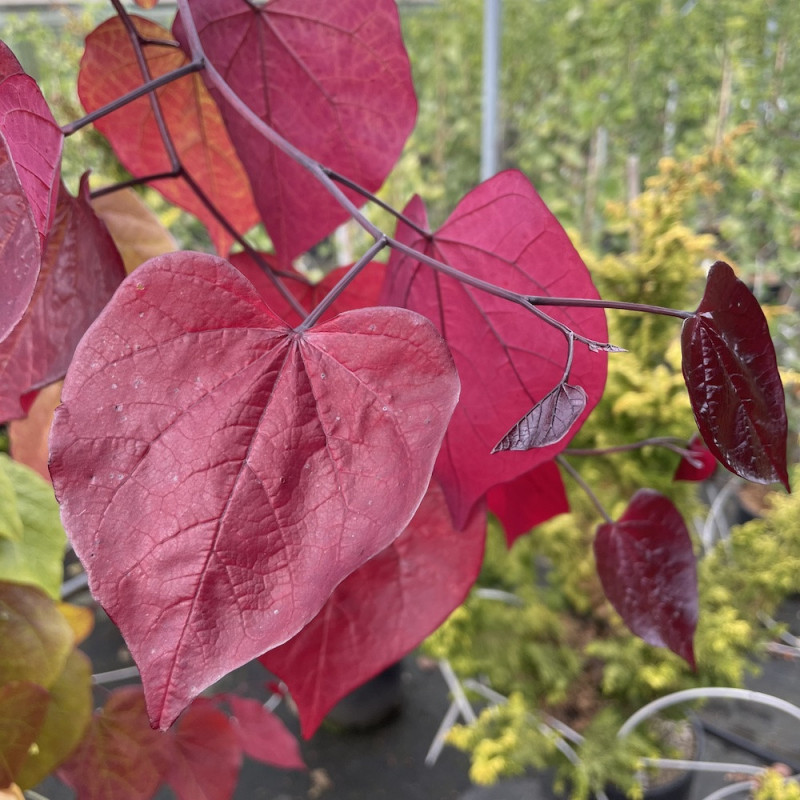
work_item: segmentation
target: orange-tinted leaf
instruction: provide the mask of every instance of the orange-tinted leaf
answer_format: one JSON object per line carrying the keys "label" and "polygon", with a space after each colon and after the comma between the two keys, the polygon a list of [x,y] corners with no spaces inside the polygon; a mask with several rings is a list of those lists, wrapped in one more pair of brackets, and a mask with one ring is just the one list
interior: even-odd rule
{"label": "orange-tinted leaf", "polygon": [[723,262],[716,262],[711,268],[704,296],[695,314],[684,322],[682,333],[683,373],[698,427],[710,451],[729,470],[749,480],[761,483],[779,481],[789,490],[787,463],[787,440],[788,428],[784,394],[774,348],[762,309],[747,287],[736,278],[731,267]]}
{"label": "orange-tinted leaf", "polygon": [[44,721],[49,701],[48,690],[30,681],[13,681],[5,684],[0,684],[0,788],[6,788],[13,782],[17,782],[18,773],[27,756],[29,748],[35,741]]}
{"label": "orange-tinted leaf", "polygon": [[[217,107],[196,73],[173,82],[157,91],[166,124],[184,168],[241,234],[259,221],[248,179],[230,141]],[[121,19],[114,16],[88,35],[78,81],[79,96],[86,110],[91,111],[141,85],[143,81],[133,50]],[[95,125],[109,140],[123,165],[136,177],[171,171],[172,166],[161,140],[148,98],[144,97],[97,121]],[[201,202],[185,182],[178,179],[156,181],[152,185],[167,199],[195,215],[205,224],[218,251],[226,255],[233,240],[231,236]],[[144,53],[153,78],[185,65],[189,59],[176,47],[145,44]],[[171,34],[156,23],[133,16],[137,30],[148,39],[172,41]]]}
{"label": "orange-tinted leaf", "polygon": [[50,476],[48,467],[49,453],[48,439],[54,411],[60,402],[62,381],[58,381],[37,392],[33,403],[28,410],[26,418],[11,421],[8,426],[8,431],[11,454],[15,460],[28,466],[49,482]]}

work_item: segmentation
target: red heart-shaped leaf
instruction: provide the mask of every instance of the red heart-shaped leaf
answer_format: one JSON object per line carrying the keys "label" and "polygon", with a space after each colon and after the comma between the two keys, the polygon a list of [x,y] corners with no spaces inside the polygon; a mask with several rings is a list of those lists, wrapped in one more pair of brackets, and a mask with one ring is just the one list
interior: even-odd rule
{"label": "red heart-shaped leaf", "polygon": [[35,80],[26,74],[7,45],[0,41],[0,130],[31,210],[42,244],[49,231],[54,216],[59,183],[61,154],[64,138]]}
{"label": "red heart-shaped leaf", "polygon": [[[396,162],[416,119],[416,102],[407,55],[404,49],[395,0],[342,0],[321,3],[316,0],[273,0],[266,4],[243,3],[239,0],[192,0],[191,9],[206,57],[239,97],[259,117],[307,155],[372,191],[377,191]],[[249,174],[259,176],[253,187],[256,203],[282,265],[311,247],[348,218],[348,213],[305,168],[254,133],[251,124],[209,83],[221,110],[235,147]],[[176,38],[183,40],[180,16],[173,27]]]}
{"label": "red heart-shaped leaf", "polygon": [[96,712],[83,739],[71,756],[58,770],[58,775],[84,800],[151,800],[161,782],[168,767],[172,753],[172,737],[151,729],[148,720],[144,697],[140,687],[126,687],[113,691],[102,709]]}
{"label": "red heart-shaped leaf", "polygon": [[549,461],[536,467],[529,472],[507,483],[492,487],[487,494],[487,502],[490,511],[497,516],[504,528],[507,545],[510,548],[516,540],[536,526],[559,514],[569,512],[569,505],[563,481],[558,467],[554,461]]}
{"label": "red heart-shaped leaf", "polygon": [[348,312],[305,333],[295,333],[274,316],[249,282],[227,262],[211,256],[184,253],[160,256],[131,274],[81,342],[67,376],[51,434],[51,471],[65,527],[89,574],[91,590],[119,626],[140,669],[153,722],[166,728],[195,695],[227,672],[287,640],[313,618],[342,579],[394,540],[408,523],[425,492],[433,464],[458,395],[458,379],[446,345],[427,319],[402,309],[369,309]]}
{"label": "red heart-shaped leaf", "polygon": [[[218,109],[198,74],[193,74],[172,82],[156,91],[167,128],[181,163],[212,203],[225,212],[226,218],[242,234],[259,220],[246,174],[235,152]],[[123,21],[115,16],[102,24],[87,37],[78,80],[79,97],[88,113],[142,85],[143,80],[136,57]],[[93,123],[109,140],[123,165],[135,176],[147,176],[171,171],[172,165],[162,141],[149,98],[143,97]],[[151,185],[168,199],[198,217],[206,226],[218,252],[226,255],[234,239],[183,179],[157,180]],[[143,52],[152,77],[156,78],[189,63],[183,51],[172,46],[144,43]],[[149,41],[172,41],[171,33],[154,22],[133,16],[132,20],[138,32]]]}
{"label": "red heart-shaped leaf", "polygon": [[711,452],[729,470],[749,480],[761,483],[779,481],[789,490],[787,463],[787,421],[784,392],[778,371],[775,351],[762,309],[752,294],[725,262],[717,262],[711,267],[704,296],[695,314],[684,322],[682,334],[683,374],[699,430]]}
{"label": "red heart-shaped leaf", "polygon": [[696,561],[690,537],[681,515],[669,499],[653,490],[642,489],[635,494],[622,517],[618,521],[600,525],[593,543],[598,573],[606,596],[632,632],[650,644],[668,648],[683,658],[694,668],[693,638],[698,616]]}
{"label": "red heart-shaped leaf", "polygon": [[[522,453],[490,453],[511,424],[561,383],[568,356],[568,343],[562,332],[548,325],[522,307],[438,273],[409,256],[392,251],[382,302],[418,310],[434,321],[452,349],[462,383],[462,395],[436,466],[436,474],[444,489],[457,526],[463,525],[475,503],[493,486],[516,479],[560,453],[599,400],[605,386],[607,354],[576,344],[569,380],[587,393],[587,405],[569,432],[555,444]],[[525,176],[512,170],[497,175],[468,194],[438,232],[427,238],[401,223],[396,236],[407,245],[484,280],[522,294],[594,298],[598,296],[587,270],[565,233]],[[607,335],[604,311],[597,309],[547,307],[549,315],[578,333],[603,343]],[[424,229],[428,223],[421,199],[414,198],[403,213]]]}
{"label": "red heart-shaped leaf", "polygon": [[0,422],[25,416],[22,398],[29,391],[60,379],[65,373],[80,338],[105,305],[125,275],[121,258],[105,227],[92,210],[87,179],[84,175],[77,198],[73,198],[63,186],[59,196],[56,217],[47,240],[41,268],[31,302],[22,319],[0,346]]}
{"label": "red heart-shaped leaf", "polygon": [[303,734],[307,739],[313,734],[326,714],[343,696],[407,654],[443,622],[463,600],[477,577],[482,561],[486,526],[485,513],[475,513],[463,531],[455,532],[440,487],[433,481],[409,527],[393,544],[354,573],[338,587],[320,613],[294,639],[259,658],[266,667],[285,681],[298,708]]}
{"label": "red heart-shaped leaf", "polygon": [[181,716],[174,731],[174,741],[166,781],[171,786],[179,800],[228,800],[233,796],[242,763],[242,747],[227,715],[209,702],[202,699],[193,703]]}

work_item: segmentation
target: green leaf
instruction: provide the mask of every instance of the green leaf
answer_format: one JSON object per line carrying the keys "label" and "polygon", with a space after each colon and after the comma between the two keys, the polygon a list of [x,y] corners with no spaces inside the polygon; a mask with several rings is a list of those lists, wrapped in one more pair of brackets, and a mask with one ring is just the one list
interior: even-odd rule
{"label": "green leaf", "polygon": [[16,498],[13,484],[10,477],[3,468],[6,461],[10,460],[6,455],[0,455],[0,543],[3,540],[18,541],[22,538],[23,530],[23,524],[16,503]]}
{"label": "green leaf", "polygon": [[[66,539],[52,487],[31,469],[14,461],[5,454],[0,454],[0,579],[37,586],[54,599],[59,599],[62,579],[62,568]],[[2,530],[4,521],[19,519],[20,535],[12,537],[3,536]]]}
{"label": "green leaf", "polygon": [[29,681],[48,688],[57,680],[74,645],[73,632],[66,620],[59,612],[54,602],[41,591],[33,587],[0,582],[0,686],[13,681]]}
{"label": "green leaf", "polygon": [[48,703],[48,692],[42,687],[28,681],[16,681],[0,686],[0,788],[6,787],[15,780],[18,771],[43,724]]}
{"label": "green leaf", "polygon": [[44,722],[35,739],[35,744],[16,776],[16,782],[24,789],[37,785],[41,781],[66,759],[77,746],[85,733],[92,715],[91,672],[91,662],[81,651],[73,650],[67,659],[64,669],[50,689],[50,701]]}

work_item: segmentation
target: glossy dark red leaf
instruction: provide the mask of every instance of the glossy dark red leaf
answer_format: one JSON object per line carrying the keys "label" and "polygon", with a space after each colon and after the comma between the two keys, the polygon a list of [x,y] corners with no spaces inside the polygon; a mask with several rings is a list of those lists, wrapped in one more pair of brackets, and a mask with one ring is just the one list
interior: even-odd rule
{"label": "glossy dark red leaf", "polygon": [[683,374],[699,430],[709,449],[726,468],[746,479],[761,483],[779,481],[789,490],[787,463],[787,421],[784,392],[778,371],[775,352],[763,311],[752,294],[725,262],[716,262],[711,268],[704,296],[695,315],[684,322],[682,334]]}
{"label": "glossy dark red leaf", "polygon": [[0,422],[26,416],[23,399],[28,392],[60,379],[66,371],[78,342],[125,276],[121,258],[105,227],[93,212],[89,198],[88,183],[84,175],[77,198],[72,197],[62,185],[55,219],[48,238],[40,272],[31,302],[20,322],[0,346]]}
{"label": "glossy dark red leaf", "polygon": [[561,383],[534,405],[532,409],[513,426],[493,449],[493,453],[510,450],[523,451],[547,446],[559,442],[568,434],[583,412],[586,406],[587,398],[585,391],[580,386],[573,386],[567,383]]}
{"label": "glossy dark red leaf", "polygon": [[[166,125],[182,164],[210,200],[221,210],[239,233],[244,233],[259,220],[247,176],[236,154],[218,109],[197,73],[168,84],[156,92]],[[79,96],[86,110],[90,112],[140,86],[144,81],[122,20],[115,16],[102,24],[88,36],[78,79]],[[123,165],[136,177],[170,172],[172,165],[161,138],[149,98],[143,97],[96,121],[95,125],[109,140]],[[153,181],[152,186],[172,202],[197,216],[206,226],[218,252],[226,255],[234,239],[183,179]],[[189,60],[183,51],[173,46],[145,44],[143,50],[151,75],[155,78],[186,64]],[[171,33],[154,22],[133,16],[132,20],[138,31],[149,40],[173,41]]]}
{"label": "glossy dark red leaf", "polygon": [[[380,291],[385,275],[385,265],[371,262],[358,274],[322,316],[321,321],[328,321],[337,314],[345,311],[375,306],[379,303]],[[296,326],[301,322],[301,318],[280,293],[261,268],[244,252],[232,256],[229,261],[250,280],[276,315],[285,321],[289,326]],[[284,280],[285,285],[302,307],[309,311],[313,310],[347,272],[348,267],[341,267],[333,270],[317,283],[311,284],[306,281]],[[275,265],[273,258],[268,255],[263,255],[267,262]]]}
{"label": "glossy dark red leaf", "polygon": [[516,539],[530,531],[534,527],[559,514],[569,512],[569,504],[559,469],[554,461],[549,461],[536,467],[529,472],[507,483],[492,487],[487,494],[487,502],[490,511],[497,516],[503,526],[508,547],[512,546]]}
{"label": "glossy dark red leaf", "polygon": [[692,457],[682,457],[675,472],[673,480],[701,482],[710,478],[716,470],[717,460],[704,443],[701,437],[695,434],[689,442],[687,448]]}
{"label": "glossy dark red leaf", "polygon": [[227,715],[208,701],[200,699],[192,704],[181,716],[174,729],[174,739],[166,781],[171,786],[179,800],[229,800],[233,795],[238,779],[242,763],[242,747]]}
{"label": "glossy dark red leaf", "polygon": [[0,131],[28,202],[42,243],[47,235],[54,217],[59,184],[61,154],[64,137],[34,79],[25,73],[10,49],[0,41]]}
{"label": "glossy dark red leaf", "polygon": [[486,524],[485,512],[477,510],[463,531],[454,530],[440,486],[433,482],[408,529],[389,547],[362,567],[339,586],[321,612],[299,634],[282,646],[262,656],[261,662],[286,683],[298,708],[303,734],[307,739],[313,734],[327,713],[344,695],[404,656],[440,625],[463,600],[477,577],[482,562]]}
{"label": "glossy dark red leaf", "polygon": [[615,522],[600,525],[593,543],[598,573],[606,596],[632,632],[650,644],[668,648],[684,659],[694,668],[693,638],[698,616],[696,561],[691,540],[681,515],[668,498],[652,490],[642,489],[635,494],[622,517]]}
{"label": "glossy dark red leaf", "polygon": [[[393,250],[382,302],[415,309],[434,321],[452,349],[462,383],[462,395],[436,466],[436,476],[442,484],[457,526],[463,525],[475,503],[493,486],[512,481],[560,453],[599,400],[605,386],[607,354],[576,344],[569,382],[586,390],[587,406],[569,432],[557,443],[524,453],[490,453],[511,425],[562,381],[568,353],[566,336],[521,307],[447,277]],[[428,239],[401,223],[396,234],[403,242],[474,276],[523,294],[596,298],[597,293],[586,268],[565,233],[526,178],[519,172],[507,171],[480,185],[464,198],[441,229]],[[549,315],[581,334],[604,343],[608,334],[602,309],[548,308]],[[423,228],[428,228],[423,202],[416,197],[403,212]]]}
{"label": "glossy dark red leaf", "polygon": [[34,290],[40,266],[41,255],[40,242],[31,210],[4,138],[0,135],[0,285],[4,289],[0,296],[0,344],[5,340],[25,313]]}
{"label": "glossy dark red leaf", "polygon": [[166,728],[197,693],[231,670],[287,640],[313,618],[342,579],[393,541],[407,525],[423,496],[460,387],[451,356],[434,327],[420,315],[397,308],[351,311],[305,333],[295,333],[275,317],[246,279],[228,263],[210,255],[184,253],[156,257],[130,275],[80,343],[67,376],[51,434],[51,471],[65,527],[89,574],[91,590],[119,626],[140,669],[153,723]]}
{"label": "glossy dark red leaf", "polygon": [[20,770],[28,755],[29,749],[35,742],[44,722],[49,702],[49,693],[45,688],[29,681],[14,681],[0,686],[0,797],[3,789],[16,780]]}
{"label": "glossy dark red leaf", "polygon": [[125,687],[114,691],[108,698],[103,708],[96,712],[83,739],[71,756],[58,770],[59,777],[72,787],[82,800],[151,800],[166,773],[172,754],[172,736],[151,729],[149,723],[143,694],[140,687]]}
{"label": "glossy dark red leaf", "polygon": [[305,769],[305,764],[301,755],[298,740],[286,727],[282,720],[256,700],[227,694],[226,698],[231,710],[230,720],[232,728],[237,735],[244,753],[248,756],[263,763],[286,769]]}
{"label": "glossy dark red leaf", "polygon": [[[316,0],[274,0],[266,4],[243,3],[239,0],[194,0],[190,6],[208,60],[254,113],[303,152],[373,192],[379,188],[394,165],[415,122],[416,103],[408,60],[402,39],[395,0],[342,0],[321,3]],[[308,171],[253,132],[252,125],[211,86],[240,157],[250,175],[259,176],[253,187],[258,208],[283,267],[349,218],[347,213]],[[183,39],[180,17],[173,28],[177,39]]]}

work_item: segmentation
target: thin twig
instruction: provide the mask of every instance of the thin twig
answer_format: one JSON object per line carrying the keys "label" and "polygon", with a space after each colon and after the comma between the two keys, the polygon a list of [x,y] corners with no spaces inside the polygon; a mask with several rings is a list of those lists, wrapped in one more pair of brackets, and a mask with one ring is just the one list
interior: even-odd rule
{"label": "thin twig", "polygon": [[608,524],[614,523],[612,519],[602,504],[597,496],[580,475],[566,460],[563,455],[559,455],[555,457],[558,463],[582,489]]}

